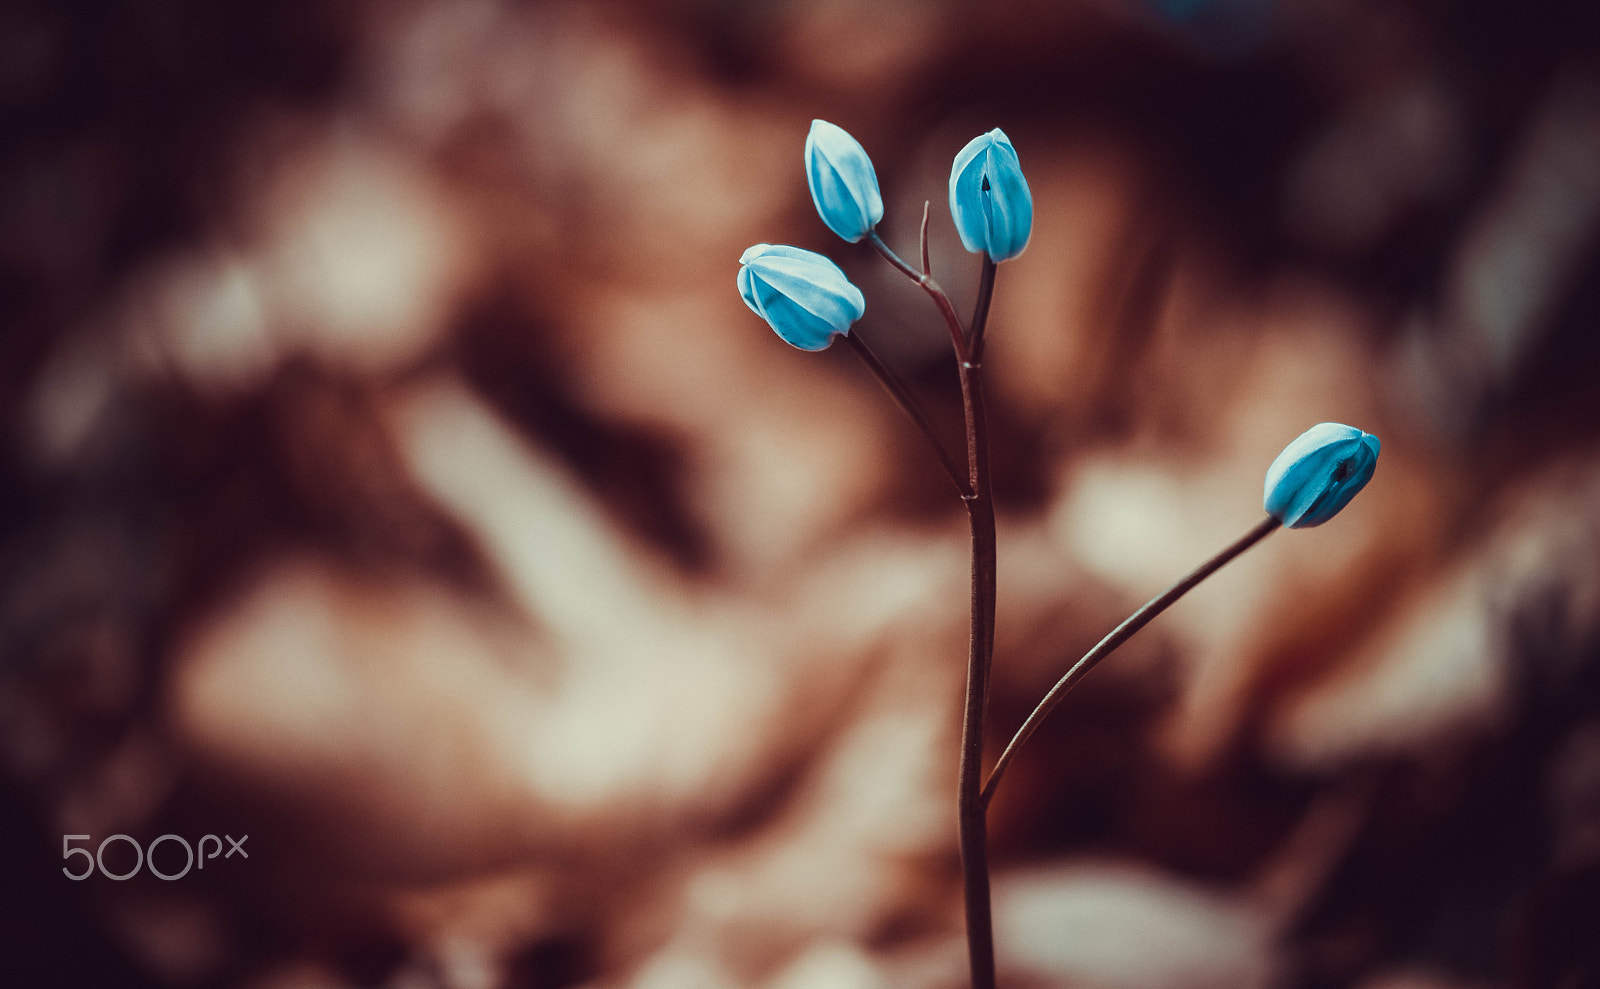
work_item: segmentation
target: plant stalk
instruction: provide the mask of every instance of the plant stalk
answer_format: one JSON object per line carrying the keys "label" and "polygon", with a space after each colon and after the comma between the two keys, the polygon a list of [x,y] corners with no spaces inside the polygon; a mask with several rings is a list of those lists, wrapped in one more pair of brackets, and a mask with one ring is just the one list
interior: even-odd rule
{"label": "plant stalk", "polygon": [[919,405],[899,377],[882,362],[860,336],[859,330],[843,335],[845,341],[933,447],[941,465],[963,499],[969,496],[968,483],[941,441]]}
{"label": "plant stalk", "polygon": [[981,801],[986,808],[1002,776],[1019,749],[1032,735],[1046,716],[1058,705],[1066,693],[1098,663],[1199,583],[1280,527],[1281,522],[1269,516],[1240,538],[1132,614],[1073,665],[1033,710],[1002,753],[982,790]]}
{"label": "plant stalk", "polygon": [[984,254],[983,262],[969,347],[970,359],[975,362],[981,362],[983,357],[984,334],[993,293],[997,264]]}
{"label": "plant stalk", "polygon": [[893,266],[921,287],[935,303],[944,319],[959,360],[965,361],[969,359],[966,338],[957,315],[948,297],[929,272],[920,272],[902,259],[882,240],[877,231],[873,230],[866,235],[867,242]]}
{"label": "plant stalk", "polygon": [[971,495],[966,501],[971,534],[972,566],[971,617],[969,651],[958,782],[958,832],[963,881],[966,927],[973,989],[992,989],[996,986],[986,828],[986,806],[981,789],[984,731],[994,635],[997,566],[995,519],[990,476],[987,424],[980,365],[962,360],[959,369],[968,443]]}
{"label": "plant stalk", "polygon": [[985,255],[970,337],[963,329],[948,297],[931,276],[927,253],[925,206],[921,235],[922,271],[901,260],[874,231],[867,236],[871,247],[931,296],[948,326],[955,354],[963,406],[968,458],[968,480],[962,496],[968,512],[971,537],[971,603],[969,647],[958,779],[958,842],[963,880],[963,895],[972,989],[996,989],[990,880],[987,857],[986,804],[981,786],[987,698],[993,652],[997,579],[996,530],[990,471],[989,442],[981,362],[973,355],[983,340],[997,264]]}

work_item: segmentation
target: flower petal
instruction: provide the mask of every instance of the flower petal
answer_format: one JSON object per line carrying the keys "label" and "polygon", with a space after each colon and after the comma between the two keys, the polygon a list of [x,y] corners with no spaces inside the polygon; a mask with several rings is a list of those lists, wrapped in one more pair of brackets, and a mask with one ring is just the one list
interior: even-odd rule
{"label": "flower petal", "polygon": [[1376,437],[1349,426],[1337,423],[1321,423],[1302,434],[1289,444],[1270,465],[1265,478],[1263,504],[1266,511],[1290,528],[1313,527],[1326,522],[1343,509],[1373,476],[1381,444]]}
{"label": "flower petal", "polygon": [[801,349],[816,350],[827,348],[834,334],[847,334],[852,323],[864,314],[864,297],[837,266],[821,255],[788,246],[759,244],[743,252],[737,283],[742,298],[748,307],[761,316],[782,339]]}
{"label": "flower petal", "polygon": [[822,120],[813,120],[805,145],[805,155],[808,185],[815,205],[822,219],[831,230],[849,242],[859,242],[883,217],[883,207],[876,174],[870,159],[860,144],[842,128]]}

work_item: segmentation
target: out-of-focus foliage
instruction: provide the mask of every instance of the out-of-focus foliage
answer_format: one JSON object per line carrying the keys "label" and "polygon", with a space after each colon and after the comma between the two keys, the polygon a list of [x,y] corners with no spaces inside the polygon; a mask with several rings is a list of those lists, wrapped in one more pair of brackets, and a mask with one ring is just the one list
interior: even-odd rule
{"label": "out-of-focus foliage", "polygon": [[[1287,437],[1323,420],[1356,423],[1384,438],[1383,470],[1327,526],[1270,539],[1159,620],[1061,707],[1009,773],[991,814],[999,952],[1007,986],[1577,986],[1600,979],[1600,253],[1600,27],[1593,4],[1312,0],[949,2],[178,2],[14,2],[0,9],[0,857],[0,984],[24,986],[951,987],[964,970],[952,808],[968,562],[960,510],[919,439],[846,354],[800,355],[767,334],[729,290],[734,258],[760,240],[826,251],[868,298],[858,332],[901,371],[954,442],[960,420],[946,337],[925,298],[860,245],[840,245],[811,207],[801,150],[811,119],[834,120],[873,150],[888,243],[911,258],[926,200],[935,277],[969,310],[978,270],[942,205],[951,161],[971,135],[1002,127],[1025,160],[1035,215],[1027,251],[1000,271],[986,346],[1002,546],[993,730],[1007,734],[1067,665],[1134,606],[1259,520],[1261,476]],[[172,882],[65,879],[61,835],[248,833],[250,853]]]}

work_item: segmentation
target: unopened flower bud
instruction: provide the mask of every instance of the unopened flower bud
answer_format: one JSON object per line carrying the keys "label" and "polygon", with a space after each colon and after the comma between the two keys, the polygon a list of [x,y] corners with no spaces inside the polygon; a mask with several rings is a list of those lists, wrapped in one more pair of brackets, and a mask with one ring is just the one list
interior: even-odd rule
{"label": "unopened flower bud", "polygon": [[995,262],[1007,260],[1021,254],[1030,239],[1033,217],[1032,199],[1014,148],[1002,130],[997,128],[968,143],[955,158],[949,182],[949,198],[951,214],[965,250],[975,253],[986,253]]}
{"label": "unopened flower bud", "polygon": [[1265,511],[1291,529],[1317,526],[1331,519],[1364,487],[1373,475],[1380,450],[1378,437],[1350,426],[1337,423],[1321,423],[1308,430],[1289,444],[1270,466],[1265,477],[1264,504]]}
{"label": "unopened flower bud", "polygon": [[835,334],[847,334],[850,326],[864,314],[864,296],[834,263],[820,254],[788,246],[758,244],[746,250],[740,259],[741,267],[737,282],[741,296],[750,309],[765,320],[782,339],[801,350],[816,351],[827,348]]}
{"label": "unopened flower bud", "polygon": [[848,242],[857,243],[881,221],[884,212],[878,183],[872,162],[860,144],[844,130],[826,121],[813,120],[805,144],[805,155],[808,186],[819,214],[829,229]]}

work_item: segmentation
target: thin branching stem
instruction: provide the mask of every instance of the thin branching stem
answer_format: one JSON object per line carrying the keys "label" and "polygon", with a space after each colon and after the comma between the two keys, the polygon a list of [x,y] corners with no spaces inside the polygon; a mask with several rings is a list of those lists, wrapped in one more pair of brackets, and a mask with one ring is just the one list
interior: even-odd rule
{"label": "thin branching stem", "polygon": [[1136,611],[1073,665],[1033,710],[1002,753],[982,790],[982,804],[987,807],[1002,776],[1019,749],[1032,735],[1046,716],[1058,705],[1066,693],[1082,679],[1095,665],[1125,642],[1163,611],[1212,574],[1280,527],[1281,522],[1269,516],[1232,544]]}
{"label": "thin branching stem", "polygon": [[918,403],[900,379],[876,355],[861,336],[858,329],[843,336],[852,351],[871,372],[896,403],[931,444],[945,472],[963,499],[968,498],[970,491],[967,480],[941,441]]}
{"label": "thin branching stem", "polygon": [[985,252],[983,256],[979,288],[976,303],[969,348],[972,362],[982,362],[984,335],[993,294],[997,265]]}
{"label": "thin branching stem", "polygon": [[873,230],[867,234],[867,242],[893,266],[922,288],[934,301],[945,321],[959,361],[969,361],[965,332],[951,302],[941,287],[926,273],[917,270],[903,260],[883,242],[877,231]]}
{"label": "thin branching stem", "polygon": [[926,277],[931,277],[931,268],[928,235],[928,227],[931,202],[925,200],[923,213],[920,228],[919,240],[921,253],[922,275]]}

